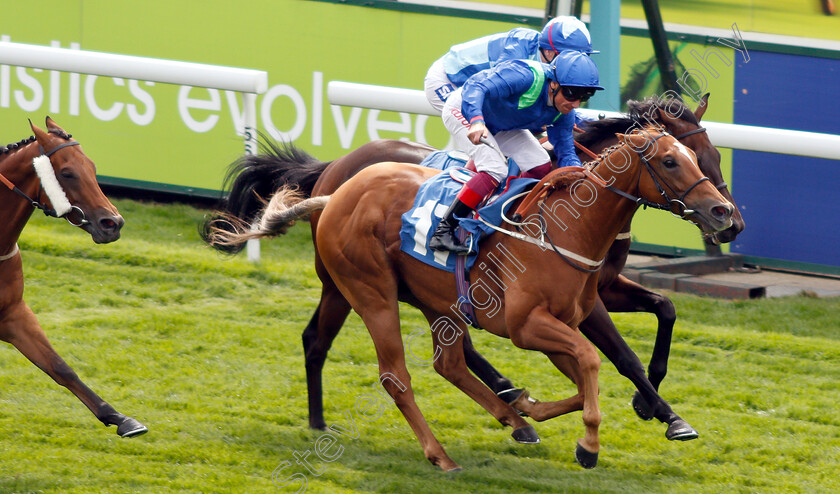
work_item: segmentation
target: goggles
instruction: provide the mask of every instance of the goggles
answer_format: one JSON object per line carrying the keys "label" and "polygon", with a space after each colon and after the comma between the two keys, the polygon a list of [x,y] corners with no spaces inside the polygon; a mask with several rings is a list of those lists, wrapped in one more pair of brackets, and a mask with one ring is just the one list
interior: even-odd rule
{"label": "goggles", "polygon": [[561,86],[561,92],[566,100],[572,102],[579,101],[583,104],[585,102],[595,94],[596,89],[588,87],[568,86]]}

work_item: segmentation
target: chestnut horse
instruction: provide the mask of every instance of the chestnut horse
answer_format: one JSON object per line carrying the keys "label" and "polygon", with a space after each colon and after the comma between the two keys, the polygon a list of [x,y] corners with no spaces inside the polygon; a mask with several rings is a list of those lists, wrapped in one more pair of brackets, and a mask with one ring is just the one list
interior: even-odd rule
{"label": "chestnut horse", "polygon": [[[696,431],[674,413],[656,391],[665,375],[675,315],[674,306],[668,298],[647,289],[620,275],[630,250],[629,234],[625,234],[613,243],[599,278],[599,299],[589,317],[581,323],[580,329],[639,390],[633,400],[634,408],[641,417],[649,420],[654,417],[669,425],[666,438],[685,440],[697,437]],[[282,185],[291,184],[307,195],[328,195],[361,169],[381,161],[418,163],[435,149],[428,146],[409,142],[382,140],[369,143],[333,162],[321,162],[292,146],[281,148],[268,142],[263,142],[263,154],[244,157],[231,165],[224,189],[230,192],[220,206],[221,212],[210,217],[203,226],[202,237],[217,249],[237,253],[244,246],[215,245],[207,236],[212,227],[225,226],[228,216],[250,222],[263,206],[260,197],[268,197]],[[714,182],[727,200],[735,204],[720,171],[720,155],[710,142],[699,122],[707,107],[708,93],[695,113],[673,100],[667,113],[657,98],[629,102],[629,117],[607,119],[591,123],[578,139],[597,153],[615,142],[615,133],[653,121],[662,126],[695,151],[702,172]],[[316,253],[316,270],[323,283],[320,304],[302,334],[306,361],[310,427],[324,429],[322,390],[322,370],[329,349],[350,310],[350,306],[330,278]],[[620,336],[606,310],[620,312],[643,311],[654,313],[659,321],[653,356],[650,363],[650,382],[646,376],[641,362]],[[528,397],[501,374],[474,349],[467,333],[464,345],[467,364],[472,371],[502,397],[526,413],[535,413]],[[736,208],[733,217],[733,226],[715,234],[716,241],[731,241],[745,225]],[[319,217],[315,212],[310,220],[314,239]],[[622,232],[630,232],[628,224]]]}
{"label": "chestnut horse", "polygon": [[[545,405],[545,419],[582,409],[585,435],[578,441],[575,454],[581,466],[595,467],[600,447],[598,432],[601,419],[598,403],[599,354],[577,329],[597,302],[598,270],[589,268],[601,265],[618,232],[628,223],[640,204],[674,211],[709,234],[731,227],[733,208],[699,170],[694,153],[671,136],[649,127],[645,132],[618,136],[622,143],[605,151],[593,168],[566,168],[550,172],[518,206],[517,212],[540,230],[530,237],[516,232],[507,224],[482,241],[476,264],[489,267],[471,272],[473,283],[480,283],[498,303],[476,307],[477,322],[489,332],[509,339],[516,347],[543,352],[555,366],[577,385],[577,395]],[[417,436],[427,459],[445,471],[460,469],[437,441],[414,400],[401,337],[398,301],[406,302],[420,309],[431,325],[435,370],[485,408],[503,424],[514,428],[513,438],[526,443],[538,440],[532,427],[467,370],[462,344],[467,325],[450,313],[457,296],[453,275],[418,261],[400,250],[401,216],[410,209],[419,186],[439,171],[409,164],[389,162],[369,166],[344,183],[333,195],[296,200],[294,188],[283,188],[271,199],[254,232],[242,224],[236,234],[219,229],[212,232],[216,243],[240,243],[246,239],[281,234],[294,220],[321,209],[315,244],[324,267],[352,308],[360,315],[374,340],[380,368],[380,379]],[[505,260],[493,253],[500,248],[511,254]]]}
{"label": "chestnut horse", "polygon": [[[133,418],[121,414],[85,385],[65,361],[58,355],[49,342],[35,315],[23,299],[24,283],[21,257],[17,244],[20,234],[35,208],[41,209],[46,215],[66,218],[71,224],[88,232],[95,243],[108,243],[119,239],[124,220],[102,192],[97,182],[94,163],[86,156],[77,142],[51,119],[46,117],[46,132],[30,123],[34,136],[0,148],[0,180],[6,187],[0,187],[0,206],[4,213],[4,220],[0,225],[0,339],[11,344],[58,383],[68,389],[87,406],[95,416],[107,426],[117,425],[117,433],[124,438],[146,433],[148,428]],[[47,196],[42,202],[42,192]]]}

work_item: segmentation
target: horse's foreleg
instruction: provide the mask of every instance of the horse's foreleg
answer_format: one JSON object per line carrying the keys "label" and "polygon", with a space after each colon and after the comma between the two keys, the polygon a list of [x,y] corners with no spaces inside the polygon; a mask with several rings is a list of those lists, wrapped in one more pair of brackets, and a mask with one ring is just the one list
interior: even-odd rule
{"label": "horse's foreleg", "polygon": [[583,376],[575,359],[568,355],[552,354],[550,358],[557,368],[573,382],[578,385],[578,394],[567,399],[549,402],[543,402],[530,398],[527,391],[511,405],[534,420],[541,422],[565,414],[583,409],[584,403],[584,391],[580,386],[583,382]]}
{"label": "horse's foreleg", "polygon": [[676,439],[685,440],[697,437],[696,431],[673,411],[668,403],[661,397],[645,375],[641,361],[622,338],[610,317],[603,303],[598,298],[593,309],[587,318],[580,324],[579,329],[616,367],[620,374],[628,378],[638,389],[633,401],[634,408],[639,416],[647,420],[655,418],[669,425],[666,435],[669,439]]}
{"label": "horse's foreleg", "polygon": [[585,436],[579,440],[575,454],[579,463],[586,468],[596,467],[600,447],[599,432],[601,417],[598,401],[598,375],[600,368],[600,358],[593,345],[582,336],[580,332],[557,319],[541,307],[535,307],[528,315],[523,325],[517,327],[509,322],[508,326],[512,342],[518,347],[540,351],[546,354],[559,370],[574,380],[578,388],[578,395],[583,395],[583,421],[585,428]]}
{"label": "horse's foreleg", "polygon": [[463,352],[467,367],[482,381],[496,393],[496,395],[507,403],[512,404],[525,394],[525,389],[515,387],[511,380],[504,376],[485,359],[477,350],[473,345],[469,332],[465,332],[463,344]]}
{"label": "horse's foreleg", "polygon": [[329,350],[333,341],[340,330],[351,308],[348,302],[341,294],[331,280],[324,283],[320,302],[316,310],[302,335],[305,357],[305,366],[307,378],[309,414],[309,427],[316,429],[326,429],[326,423],[324,418],[323,405],[322,371]]}
{"label": "horse's foreleg", "polygon": [[[610,285],[601,288],[598,292],[610,312],[651,312],[657,317],[658,325],[654,346],[648,369],[648,379],[653,388],[658,391],[660,385],[666,374],[676,313],[673,303],[667,297],[647,289],[619,274]],[[658,403],[651,401],[652,396],[637,385],[638,390],[634,395],[632,402],[634,410],[642,419],[649,420],[655,416]],[[668,439],[694,439],[698,434],[686,423],[684,427],[676,427],[680,432],[672,432],[669,425]]]}
{"label": "horse's foreleg", "polygon": [[619,275],[612,284],[599,290],[599,294],[609,312],[645,312],[652,313],[657,317],[658,325],[654,348],[648,370],[650,382],[657,391],[667,372],[667,367],[673,330],[676,319],[676,313],[673,303],[665,296],[652,291],[634,282],[623,276]]}
{"label": "horse's foreleg", "polygon": [[118,425],[117,433],[124,438],[147,433],[147,428],[140,422],[117,411],[83,383],[78,376],[56,352],[51,345],[32,311],[25,303],[21,302],[13,308],[8,310],[7,315],[0,324],[0,336],[18,349],[21,353],[58,383],[69,390],[101,421],[107,426]]}
{"label": "horse's foreleg", "polygon": [[[539,437],[534,428],[530,425],[509,405],[504,402],[486,386],[468,371],[462,349],[462,340],[468,334],[464,328],[458,328],[463,334],[453,341],[441,342],[440,337],[441,331],[433,332],[434,350],[434,369],[442,376],[457,387],[489,412],[502,424],[513,428],[512,437],[520,443],[533,444],[539,443]],[[429,318],[430,323],[434,324],[434,318]]]}

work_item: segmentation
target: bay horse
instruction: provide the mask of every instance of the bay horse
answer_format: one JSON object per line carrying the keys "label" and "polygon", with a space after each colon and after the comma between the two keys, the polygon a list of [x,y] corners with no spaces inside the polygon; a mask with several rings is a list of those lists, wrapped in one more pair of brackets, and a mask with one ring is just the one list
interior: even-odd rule
{"label": "bay horse", "polygon": [[[633,401],[634,411],[645,420],[655,418],[669,425],[666,438],[685,440],[697,437],[697,432],[675,413],[657,391],[666,373],[670,344],[676,313],[671,300],[620,275],[629,253],[629,222],[621,238],[613,243],[599,277],[599,297],[593,310],[579,328],[638,389]],[[291,184],[306,196],[331,194],[343,183],[367,166],[384,161],[418,163],[435,149],[426,145],[393,140],[373,141],[334,161],[321,162],[293,146],[280,147],[264,139],[262,154],[242,158],[231,164],[223,188],[228,191],[226,199],[218,205],[219,212],[206,219],[201,232],[202,238],[215,248],[232,253],[240,251],[244,245],[220,245],[213,242],[208,233],[215,227],[225,228],[229,217],[251,222],[264,206],[261,198],[268,198],[281,186]],[[729,202],[735,204],[722,177],[719,153],[711,143],[699,123],[707,107],[708,93],[694,113],[678,101],[670,101],[670,111],[664,111],[663,103],[655,98],[628,102],[628,117],[606,119],[591,123],[577,139],[590,149],[599,152],[616,142],[615,134],[654,121],[695,151],[702,172],[709,177]],[[322,393],[322,371],[329,349],[351,308],[324,268],[316,251],[316,271],[323,284],[319,305],[302,334],[308,390],[309,422],[311,428],[325,429]],[[646,376],[641,362],[623,339],[608,314],[607,310],[618,312],[644,311],[654,313],[658,321],[656,341],[649,368],[650,380]],[[473,346],[467,333],[463,344],[468,367],[504,399],[525,413],[540,418],[539,405],[536,410],[528,396],[494,368]],[[714,234],[715,241],[730,242],[745,225],[736,207],[731,228]],[[318,213],[312,213],[311,224],[314,242],[318,221]]]}
{"label": "bay horse", "polygon": [[6,187],[0,187],[0,204],[4,218],[0,225],[0,340],[10,343],[32,362],[59,384],[67,388],[106,426],[117,425],[117,434],[123,437],[131,437],[147,432],[147,427],[135,419],[118,412],[83,383],[75,372],[56,352],[48,340],[35,315],[23,298],[24,282],[21,256],[17,244],[22,231],[34,210],[39,209],[49,216],[65,218],[70,224],[85,230],[96,244],[113,242],[119,239],[124,220],[101,190],[96,179],[94,163],[85,154],[77,141],[50,118],[46,117],[46,132],[29,122],[34,136],[0,148],[0,181]]}
{"label": "bay horse", "polygon": [[[600,358],[593,345],[576,329],[597,303],[598,270],[579,266],[600,266],[614,240],[641,204],[670,210],[710,234],[731,227],[733,208],[698,168],[694,153],[668,134],[648,126],[643,133],[619,134],[620,144],[606,150],[592,168],[571,167],[552,171],[534,187],[527,197],[513,204],[518,216],[538,219],[536,236],[518,235],[509,223],[481,241],[476,265],[487,268],[470,272],[472,283],[481,284],[496,302],[475,307],[478,324],[489,332],[508,339],[517,347],[541,352],[578,387],[575,396],[546,405],[551,417],[583,409],[584,437],[577,442],[575,457],[586,468],[596,467],[600,446],[598,435],[601,418],[598,403],[598,377]],[[411,208],[420,184],[440,171],[406,163],[386,162],[367,167],[341,185],[332,195],[300,200],[293,187],[282,187],[272,198],[253,232],[243,224],[235,234],[219,228],[213,232],[218,243],[231,243],[283,233],[293,221],[322,209],[315,242],[323,266],[352,308],[361,316],[374,342],[379,362],[380,380],[414,431],[428,460],[445,471],[460,469],[434,436],[415,401],[406,364],[400,325],[398,301],[407,302],[420,310],[428,320],[432,334],[435,370],[491,413],[501,424],[512,426],[514,438],[521,442],[538,442],[535,431],[517,412],[467,370],[462,343],[467,326],[462,319],[452,317],[451,306],[458,296],[452,274],[420,262],[400,249],[401,216]],[[493,249],[504,249],[510,257],[494,256]]]}

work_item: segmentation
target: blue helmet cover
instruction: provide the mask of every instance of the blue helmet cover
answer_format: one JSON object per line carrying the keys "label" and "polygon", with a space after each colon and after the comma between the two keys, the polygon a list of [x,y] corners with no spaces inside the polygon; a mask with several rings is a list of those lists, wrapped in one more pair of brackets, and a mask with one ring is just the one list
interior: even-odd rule
{"label": "blue helmet cover", "polygon": [[539,41],[540,48],[557,52],[565,50],[577,50],[588,54],[598,52],[593,52],[591,42],[591,36],[585,24],[575,17],[571,16],[560,16],[549,21],[544,27],[540,36]]}
{"label": "blue helmet cover", "polygon": [[562,86],[566,86],[589,87],[601,90],[605,89],[599,83],[599,73],[596,65],[589,56],[578,51],[572,50],[566,50],[559,53],[549,65],[548,78],[558,83]]}

